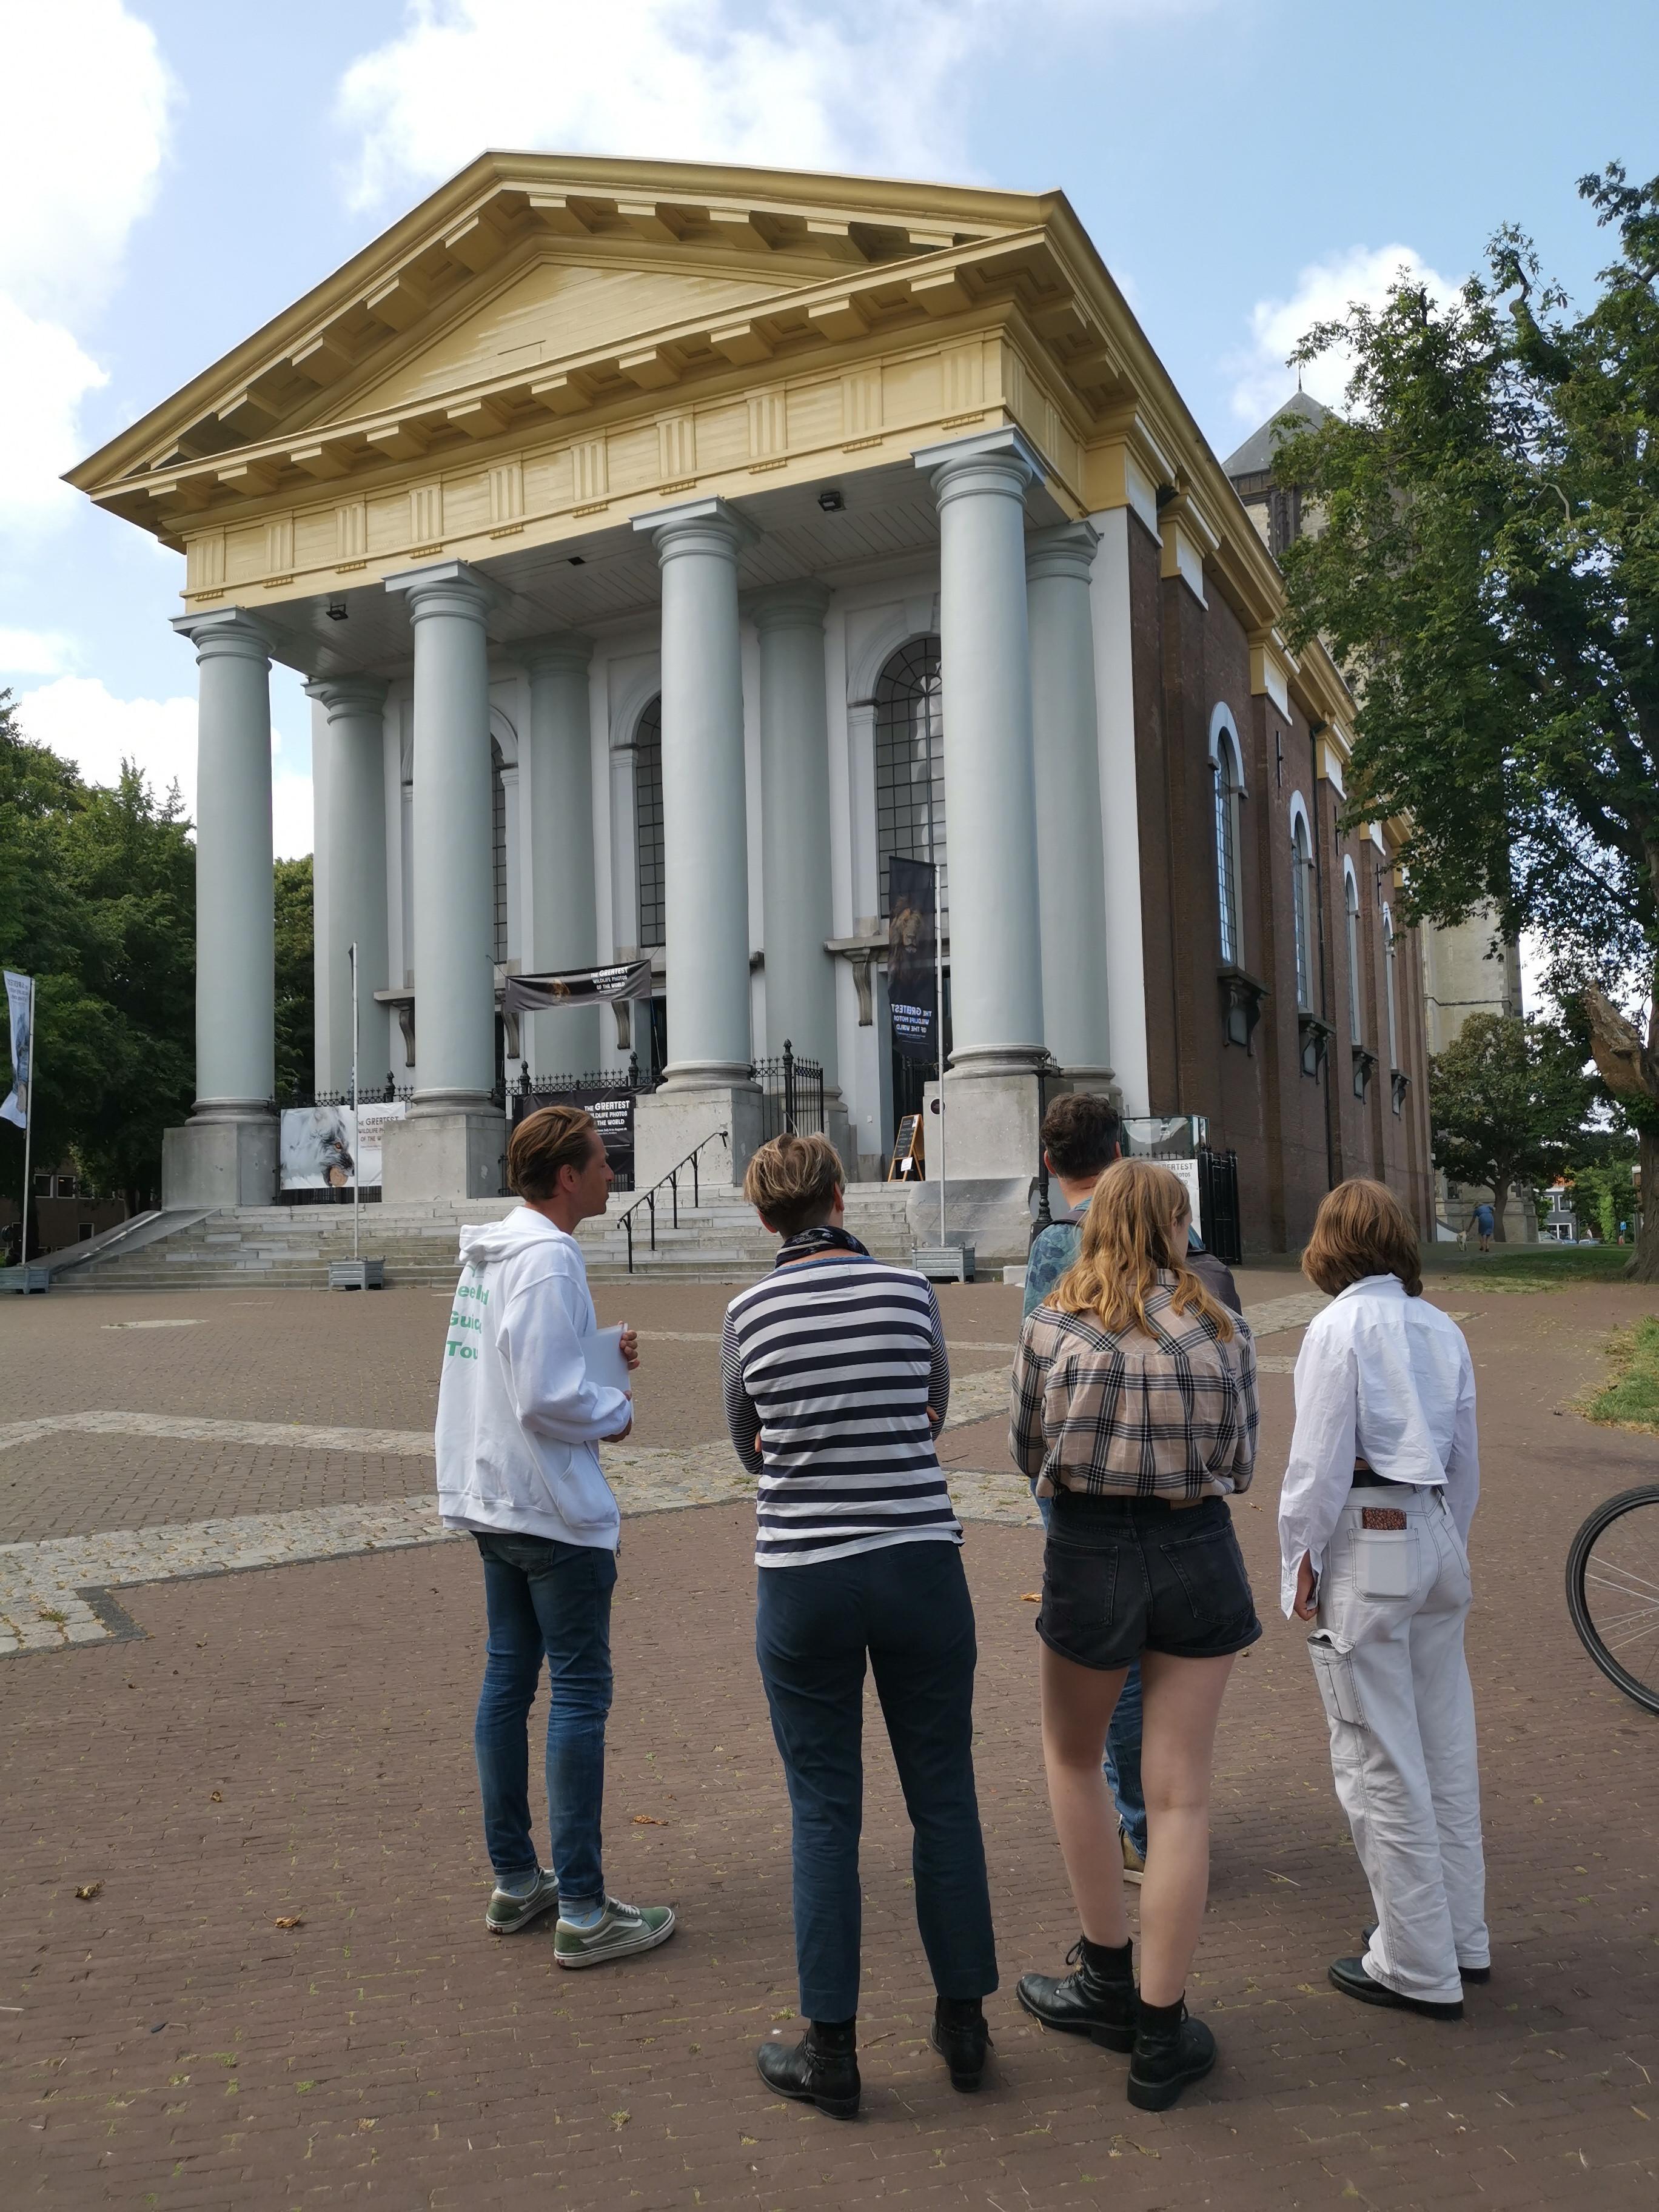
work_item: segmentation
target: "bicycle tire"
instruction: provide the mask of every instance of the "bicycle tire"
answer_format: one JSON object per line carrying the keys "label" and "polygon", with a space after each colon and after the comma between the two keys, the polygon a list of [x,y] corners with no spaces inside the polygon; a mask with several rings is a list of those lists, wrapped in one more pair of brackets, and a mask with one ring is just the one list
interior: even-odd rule
{"label": "bicycle tire", "polygon": [[1595,1542],[1617,1519],[1644,1506],[1659,1508],[1659,1485],[1650,1485],[1614,1495],[1594,1510],[1577,1531],[1569,1551],[1566,1569],[1566,1596],[1571,1623],[1590,1659],[1604,1676],[1643,1710],[1659,1717],[1659,1692],[1632,1676],[1607,1648],[1596,1628],[1586,1595],[1586,1569]]}

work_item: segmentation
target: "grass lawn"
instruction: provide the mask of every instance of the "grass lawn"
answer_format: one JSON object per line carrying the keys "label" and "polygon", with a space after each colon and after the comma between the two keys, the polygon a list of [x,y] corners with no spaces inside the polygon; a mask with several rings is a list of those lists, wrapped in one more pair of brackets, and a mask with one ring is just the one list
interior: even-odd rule
{"label": "grass lawn", "polygon": [[1623,1279],[1625,1267],[1633,1255],[1630,1247],[1564,1248],[1546,1246],[1499,1246],[1486,1255],[1461,1252],[1455,1247],[1439,1245],[1423,1248],[1425,1274],[1431,1279],[1454,1274],[1464,1279],[1469,1288],[1510,1292],[1542,1291]]}
{"label": "grass lawn", "polygon": [[1612,1338],[1607,1347],[1612,1364],[1608,1378],[1601,1389],[1583,1402],[1581,1409],[1588,1419],[1596,1423],[1659,1431],[1659,1316],[1645,1316],[1631,1330],[1620,1332]]}

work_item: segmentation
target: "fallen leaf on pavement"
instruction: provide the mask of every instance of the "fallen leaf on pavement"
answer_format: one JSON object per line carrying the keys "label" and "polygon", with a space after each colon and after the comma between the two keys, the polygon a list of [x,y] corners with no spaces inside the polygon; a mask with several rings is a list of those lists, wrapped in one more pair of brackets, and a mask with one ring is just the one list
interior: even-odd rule
{"label": "fallen leaf on pavement", "polygon": [[1020,1601],[1037,1603],[1041,1601],[1041,1593],[1034,1591],[1022,1594]]}
{"label": "fallen leaf on pavement", "polygon": [[77,1899],[89,1902],[99,1895],[104,1886],[103,1881],[100,1880],[87,1885],[76,1887],[75,1895]]}
{"label": "fallen leaf on pavement", "polygon": [[653,1816],[641,1814],[634,1816],[634,1824],[652,1826],[666,1826],[671,1824],[666,1820]]}
{"label": "fallen leaf on pavement", "polygon": [[222,1792],[216,1789],[210,1794],[210,1802],[216,1803],[222,1802]]}
{"label": "fallen leaf on pavement", "polygon": [[302,1917],[296,1916],[277,1917],[273,1923],[276,1928],[284,1929],[294,1929],[302,1927],[305,1923]]}

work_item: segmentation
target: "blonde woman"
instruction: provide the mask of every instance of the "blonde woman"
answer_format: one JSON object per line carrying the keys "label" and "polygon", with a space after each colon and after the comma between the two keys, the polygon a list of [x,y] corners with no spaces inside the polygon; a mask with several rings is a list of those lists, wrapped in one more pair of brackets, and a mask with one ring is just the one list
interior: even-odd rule
{"label": "blonde woman", "polygon": [[[1063,1978],[1028,1973],[1018,1985],[1021,2006],[1045,2025],[1132,2055],[1128,2100],[1140,2109],[1163,2110],[1215,2064],[1216,2044],[1207,2026],[1188,2018],[1183,1995],[1207,1894],[1209,1793],[1214,1729],[1234,1658],[1262,1634],[1225,1500],[1252,1477],[1259,1413],[1249,1329],[1216,1300],[1186,1262],[1186,1195],[1170,1170],[1146,1159],[1123,1159],[1101,1175],[1083,1223],[1077,1261],[1024,1324],[1013,1374],[1012,1445],[1016,1462],[1052,1501],[1038,1624],[1043,1741],[1053,1816],[1082,1928]],[[1103,1744],[1129,1668],[1139,1661],[1143,1698],[1142,1774],[1150,1838],[1141,1896],[1142,1975],[1135,1990],[1115,1817],[1101,1768]]]}

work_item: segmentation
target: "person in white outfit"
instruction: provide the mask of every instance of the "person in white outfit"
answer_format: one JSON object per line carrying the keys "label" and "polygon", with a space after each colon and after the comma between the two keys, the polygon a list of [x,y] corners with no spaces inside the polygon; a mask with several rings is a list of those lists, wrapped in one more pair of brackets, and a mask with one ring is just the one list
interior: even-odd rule
{"label": "person in white outfit", "polygon": [[1423,1298],[1417,1235],[1398,1200],[1380,1182],[1353,1178],[1332,1191],[1322,1204],[1303,1262],[1304,1273],[1334,1301],[1310,1324],[1295,1371],[1296,1423],[1279,1512],[1285,1613],[1318,1622],[1308,1642],[1329,1728],[1334,1784],[1371,1891],[1376,1919],[1363,1955],[1336,1960],[1328,1976],[1345,1995],[1443,2018],[1462,2018],[1463,1984],[1490,1978],[1474,1698],[1463,1649],[1471,1588],[1467,1541],[1480,1491],[1474,1380],[1468,1346],[1455,1324]]}
{"label": "person in white outfit", "polygon": [[[526,1202],[501,1221],[465,1228],[441,1382],[435,1442],[441,1515],[445,1528],[472,1533],[482,1559],[489,1637],[474,1737],[487,1843],[496,1880],[485,1920],[493,1935],[512,1934],[556,1905],[553,1953],[559,1966],[583,1968],[655,1946],[674,1932],[672,1907],[626,1905],[606,1894],[602,1869],[601,1823],[606,1723],[612,1692],[609,1629],[619,1534],[619,1509],[601,1469],[597,1444],[626,1437],[633,1418],[630,1390],[590,1371],[597,1324],[575,1227],[605,1211],[612,1176],[593,1117],[578,1108],[555,1105],[527,1115],[514,1131],[507,1150],[508,1181]],[[542,1869],[533,1844],[528,1797],[527,1717],[545,1666],[550,1680],[545,1770],[552,1871]],[[637,1364],[636,1340],[624,1331],[618,1347],[628,1369]]]}

